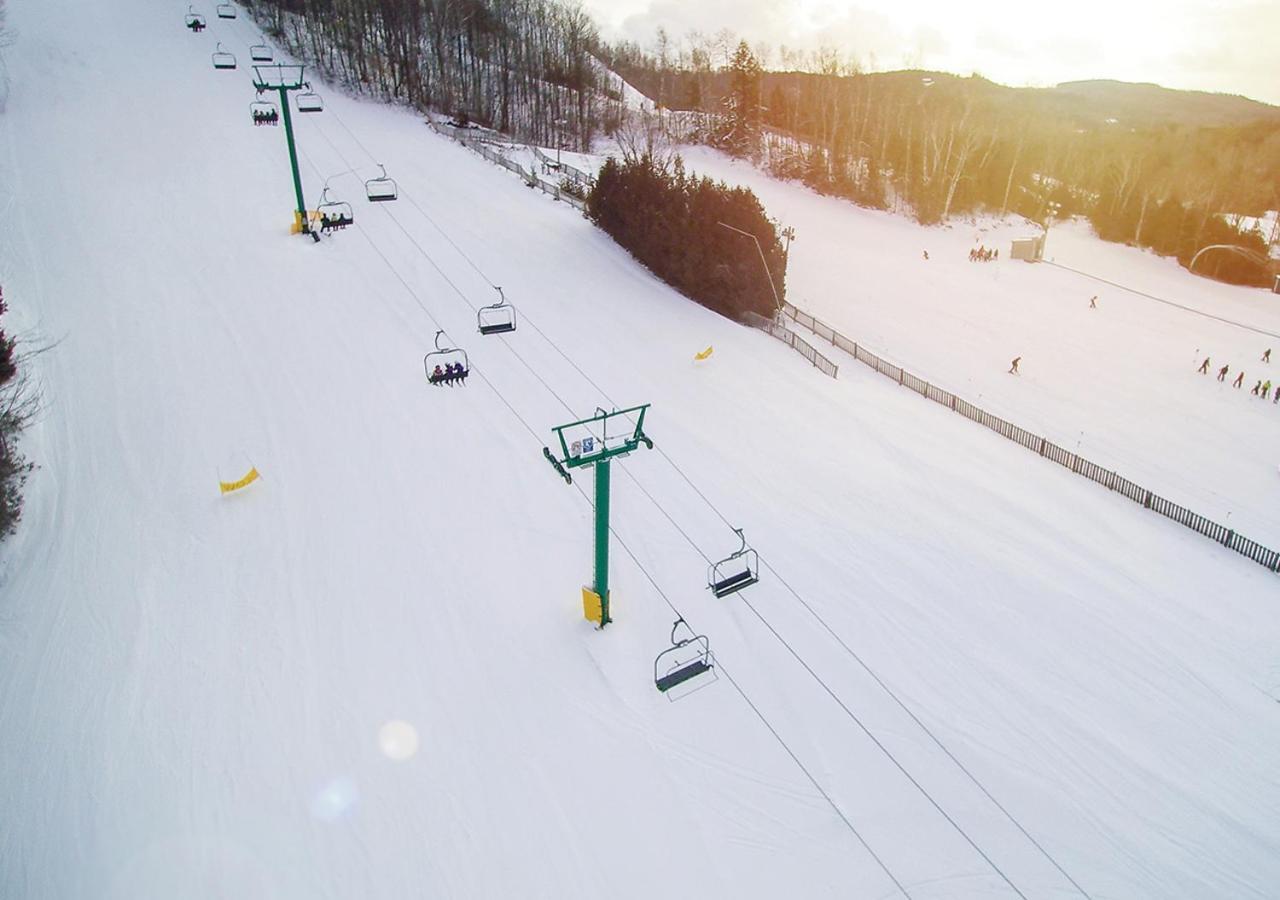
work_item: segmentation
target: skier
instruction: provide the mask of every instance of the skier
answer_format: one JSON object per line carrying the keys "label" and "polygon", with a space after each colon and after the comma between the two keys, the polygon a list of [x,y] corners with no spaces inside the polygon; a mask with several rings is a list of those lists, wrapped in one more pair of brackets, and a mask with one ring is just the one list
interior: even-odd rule
{"label": "skier", "polygon": [[1206,356],[1206,358],[1198,370],[1202,374],[1207,374],[1208,368],[1210,364],[1210,358]]}
{"label": "skier", "polygon": [[443,379],[444,375],[440,365],[436,365],[432,374],[431,380],[434,382],[438,382]]}
{"label": "skier", "polygon": [[1262,381],[1258,380],[1253,389],[1251,393],[1256,396],[1260,393],[1262,386]]}
{"label": "skier", "polygon": [[1011,367],[1008,373],[1013,374],[1019,374],[1018,370],[1021,357],[1020,356],[1014,358],[1011,363]]}
{"label": "skier", "polygon": [[1271,390],[1271,382],[1268,378],[1263,384],[1261,390],[1261,397],[1265,400],[1270,396]]}
{"label": "skier", "polygon": [[923,259],[926,261],[930,260],[929,259],[929,255],[927,250],[922,251],[923,255]]}
{"label": "skier", "polygon": [[1094,295],[1090,301],[1090,309],[1097,309],[1097,295]]}
{"label": "skier", "polygon": [[1226,374],[1228,373],[1229,367],[1228,365],[1224,365],[1218,372],[1217,380],[1220,382],[1224,382]]}
{"label": "skier", "polygon": [[1271,348],[1268,348],[1261,357],[1261,361],[1269,364],[1271,352]]}
{"label": "skier", "polygon": [[1241,389],[1245,373],[1241,371],[1234,382],[1233,387],[1237,389]]}

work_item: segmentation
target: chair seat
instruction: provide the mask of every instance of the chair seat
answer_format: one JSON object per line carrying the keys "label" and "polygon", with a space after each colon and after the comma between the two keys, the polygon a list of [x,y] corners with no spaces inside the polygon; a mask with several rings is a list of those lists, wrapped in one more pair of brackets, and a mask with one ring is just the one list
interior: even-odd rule
{"label": "chair seat", "polygon": [[704,659],[698,659],[657,679],[655,683],[658,689],[663,692],[710,670],[711,666]]}
{"label": "chair seat", "polygon": [[514,331],[516,327],[514,323],[507,322],[489,325],[482,325],[479,332],[484,335],[509,332]]}
{"label": "chair seat", "polygon": [[713,584],[712,589],[715,596],[720,597],[733,593],[757,582],[757,577],[748,570],[736,574]]}

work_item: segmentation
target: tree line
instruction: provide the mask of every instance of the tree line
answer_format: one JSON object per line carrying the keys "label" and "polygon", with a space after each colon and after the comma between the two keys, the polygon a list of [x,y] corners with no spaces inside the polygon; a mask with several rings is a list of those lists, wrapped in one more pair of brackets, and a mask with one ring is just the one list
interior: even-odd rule
{"label": "tree line", "polygon": [[1215,242],[1240,245],[1256,255],[1211,254],[1196,268],[1236,282],[1265,284],[1267,267],[1257,261],[1280,236],[1247,228],[1223,213],[1255,216],[1280,207],[1280,116],[1213,126],[1150,120],[1128,123],[1081,115],[1078,106],[1065,116],[1061,97],[1049,92],[1004,87],[983,79],[920,71],[868,73],[831,51],[781,55],[786,71],[767,71],[760,57],[772,55],[768,48],[695,33],[676,43],[661,31],[653,49],[627,43],[601,50],[612,67],[654,100],[665,126],[675,139],[708,143],[753,160],[778,175],[870,207],[896,209],[929,224],[981,212],[1018,213],[1043,224],[1052,217],[1087,216],[1101,238],[1152,248],[1188,264],[1198,249]]}
{"label": "tree line", "polygon": [[547,147],[562,143],[568,149],[586,149],[599,129],[619,116],[619,95],[592,52],[600,44],[593,21],[581,8],[549,0],[251,0],[250,11],[266,32],[330,78],[354,90],[408,104],[420,110],[437,110]]}

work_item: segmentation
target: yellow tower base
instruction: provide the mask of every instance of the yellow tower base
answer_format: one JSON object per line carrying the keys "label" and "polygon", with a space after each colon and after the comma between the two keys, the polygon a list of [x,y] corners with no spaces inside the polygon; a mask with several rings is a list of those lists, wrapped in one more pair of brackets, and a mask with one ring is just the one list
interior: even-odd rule
{"label": "yellow tower base", "polygon": [[603,616],[603,606],[601,597],[588,586],[583,586],[582,591],[583,609],[584,617],[588,620],[599,624]]}

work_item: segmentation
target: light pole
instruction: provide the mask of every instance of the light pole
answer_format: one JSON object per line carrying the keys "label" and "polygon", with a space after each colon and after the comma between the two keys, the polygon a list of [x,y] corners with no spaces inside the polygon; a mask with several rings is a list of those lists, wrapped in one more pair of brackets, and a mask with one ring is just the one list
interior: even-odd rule
{"label": "light pole", "polygon": [[782,311],[781,302],[771,273],[759,242],[755,235],[723,222],[717,223],[727,229],[748,237],[754,242],[761,260],[769,284],[775,301],[775,317],[780,316]]}

